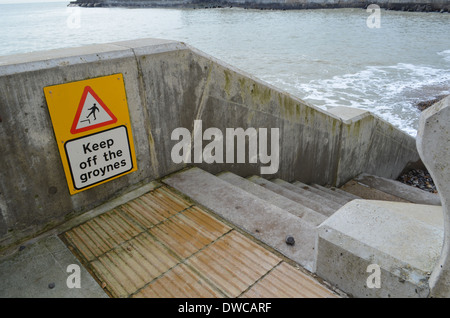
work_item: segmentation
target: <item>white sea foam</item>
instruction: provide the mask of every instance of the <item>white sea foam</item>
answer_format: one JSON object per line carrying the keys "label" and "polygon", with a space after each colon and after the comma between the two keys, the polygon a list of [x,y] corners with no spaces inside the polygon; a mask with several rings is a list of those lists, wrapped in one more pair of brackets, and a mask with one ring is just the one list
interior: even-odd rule
{"label": "white sea foam", "polygon": [[439,54],[437,55],[443,56],[444,60],[448,61],[449,63],[450,61],[450,50],[446,50],[444,51],[436,53]]}
{"label": "white sea foam", "polygon": [[368,66],[359,72],[339,75],[326,79],[312,80],[308,82],[294,81],[279,78],[273,81],[274,85],[282,86],[303,99],[326,109],[331,107],[342,106],[347,106],[370,110],[370,111],[410,134],[415,136],[419,114],[416,104],[421,101],[433,98],[433,94],[445,94],[450,93],[450,74],[447,70],[424,66],[404,63],[388,66]]}

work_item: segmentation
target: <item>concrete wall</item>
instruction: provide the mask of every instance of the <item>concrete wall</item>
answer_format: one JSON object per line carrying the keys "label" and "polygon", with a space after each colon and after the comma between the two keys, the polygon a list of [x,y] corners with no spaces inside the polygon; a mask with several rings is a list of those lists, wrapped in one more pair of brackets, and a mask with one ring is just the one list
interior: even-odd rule
{"label": "concrete wall", "polygon": [[339,163],[337,168],[335,185],[340,186],[356,175],[363,172],[391,179],[396,179],[403,169],[408,170],[412,168],[424,169],[423,164],[418,154],[414,139],[394,127],[389,123],[375,116],[371,113],[367,111],[345,107],[337,107],[328,111],[341,118],[343,122],[339,154]]}
{"label": "concrete wall", "polygon": [[[414,139],[385,122],[364,111],[342,108],[328,113],[291,96],[182,43],[162,40],[144,39],[131,41],[0,57],[0,249],[35,235],[138,186],[185,167],[184,163],[175,164],[170,157],[172,147],[178,142],[170,139],[174,128],[185,127],[192,131],[195,118],[203,121],[203,130],[209,127],[226,128],[280,128],[280,169],[274,177],[322,184],[339,185],[361,172],[373,173],[385,177],[396,177],[408,163],[419,160]],[[123,73],[136,151],[138,171],[71,196],[69,192],[43,90],[43,87],[109,75]],[[197,165],[213,173],[226,170],[245,176],[260,173],[260,164],[203,164]]]}

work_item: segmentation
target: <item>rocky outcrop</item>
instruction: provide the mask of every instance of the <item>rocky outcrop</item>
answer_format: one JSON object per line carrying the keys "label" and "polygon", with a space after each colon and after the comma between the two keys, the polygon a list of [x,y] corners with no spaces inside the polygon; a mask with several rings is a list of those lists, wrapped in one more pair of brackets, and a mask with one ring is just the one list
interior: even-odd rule
{"label": "rocky outcrop", "polygon": [[301,9],[338,8],[365,8],[370,4],[377,4],[382,8],[389,10],[409,11],[430,12],[450,12],[450,0],[383,0],[376,1],[364,0],[214,0],[210,1],[200,0],[105,0],[77,0],[70,2],[69,6],[92,7],[140,7],[144,8],[161,7],[205,8],[239,7],[250,9],[269,9],[278,10]]}

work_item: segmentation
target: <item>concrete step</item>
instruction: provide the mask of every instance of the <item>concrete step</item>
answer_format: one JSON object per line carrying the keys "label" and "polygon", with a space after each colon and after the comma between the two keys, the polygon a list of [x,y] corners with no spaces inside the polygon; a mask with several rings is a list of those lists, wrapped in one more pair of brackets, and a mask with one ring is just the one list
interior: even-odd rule
{"label": "concrete step", "polygon": [[307,185],[299,181],[297,181],[292,183],[292,184],[297,186],[303,189],[319,195],[324,197],[341,205],[348,203],[348,202],[352,200],[341,194],[333,192],[330,192],[317,187],[314,187],[314,185]]}
{"label": "concrete step", "polygon": [[230,183],[266,201],[279,207],[280,208],[301,218],[305,221],[315,226],[320,225],[327,217],[301,204],[276,193],[244,178],[230,172],[225,172],[216,175],[221,179]]}
{"label": "concrete step", "polygon": [[[171,175],[163,179],[164,183],[183,193],[199,204],[205,207],[291,259],[310,271],[314,268],[315,240],[317,232],[316,227],[304,221],[300,218],[241,189],[199,168],[192,168]],[[288,245],[285,240],[288,235],[294,237],[295,245]]]}
{"label": "concrete step", "polygon": [[429,280],[430,274],[435,268],[441,253],[444,235],[442,206],[422,205],[410,203],[369,200],[353,200],[329,218],[318,227],[317,254],[315,273],[320,277],[354,297],[399,298],[410,298],[414,297],[423,298],[429,296]]}
{"label": "concrete step", "polygon": [[326,189],[332,192],[341,194],[342,195],[347,197],[352,200],[357,199],[362,199],[362,198],[356,195],[343,190],[339,188],[333,187],[328,188],[315,184],[314,183],[313,187],[317,187],[322,189]]}
{"label": "concrete step", "polygon": [[286,197],[287,198],[297,202],[311,209],[328,217],[334,213],[337,210],[319,202],[312,198],[290,190],[280,185],[258,176],[252,176],[247,179],[272,191]]}
{"label": "concrete step", "polygon": [[292,191],[309,197],[324,205],[329,207],[335,211],[339,209],[344,204],[340,204],[334,201],[329,199],[321,194],[317,194],[313,192],[304,189],[300,187],[294,185],[288,182],[281,179],[273,179],[275,180],[271,180],[271,181],[284,187]]}
{"label": "concrete step", "polygon": [[435,194],[410,186],[398,181],[381,177],[376,176],[363,173],[354,179],[354,181],[367,186],[400,198],[408,202],[420,204],[437,205],[441,205],[441,201],[439,195]]}
{"label": "concrete step", "polygon": [[398,202],[410,203],[410,202],[394,195],[390,194],[361,183],[353,179],[350,180],[341,187],[341,189],[350,193],[357,195],[362,199],[368,200],[372,200]]}
{"label": "concrete step", "polygon": [[361,199],[361,197],[357,196],[347,192],[335,187],[327,187],[316,184],[312,184],[311,186],[313,187],[321,190],[335,195],[344,198],[349,201],[356,199]]}

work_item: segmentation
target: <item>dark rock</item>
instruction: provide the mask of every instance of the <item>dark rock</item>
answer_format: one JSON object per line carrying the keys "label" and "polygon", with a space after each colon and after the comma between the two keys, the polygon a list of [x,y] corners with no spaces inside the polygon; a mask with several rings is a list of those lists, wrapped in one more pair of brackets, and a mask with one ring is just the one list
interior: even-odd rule
{"label": "dark rock", "polygon": [[441,96],[437,96],[437,97],[430,100],[425,101],[417,103],[416,105],[419,110],[422,111],[426,109],[434,104],[438,102],[447,96],[448,95],[439,95]]}
{"label": "dark rock", "polygon": [[[177,1],[168,0],[166,1],[142,0],[115,1],[95,0],[77,0],[70,2],[69,6],[94,7],[118,7],[155,8],[159,7],[168,8],[172,7],[181,8],[201,8],[208,9],[212,8],[239,7],[246,9],[277,10],[320,9],[343,8],[368,8],[366,7],[374,1],[363,0],[330,2],[325,1],[319,2],[298,0],[288,1],[272,0],[274,1],[258,0],[241,1],[233,0],[211,0],[207,1],[197,0],[186,0],[181,4]],[[396,2],[380,3],[379,5],[387,10],[438,12],[443,9],[448,11],[448,4],[445,2],[433,3],[429,0],[420,3],[412,2]]]}
{"label": "dark rock", "polygon": [[417,169],[413,169],[408,172],[400,176],[397,180],[408,185],[416,187],[422,190],[427,191],[433,193],[437,193],[437,189],[430,174],[425,170]]}
{"label": "dark rock", "polygon": [[285,240],[286,244],[291,246],[295,245],[295,241],[294,237],[293,237],[289,235],[288,235]]}

